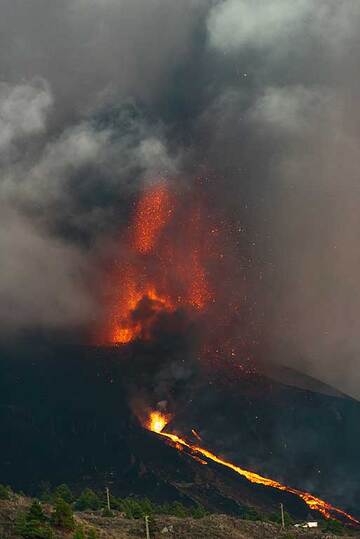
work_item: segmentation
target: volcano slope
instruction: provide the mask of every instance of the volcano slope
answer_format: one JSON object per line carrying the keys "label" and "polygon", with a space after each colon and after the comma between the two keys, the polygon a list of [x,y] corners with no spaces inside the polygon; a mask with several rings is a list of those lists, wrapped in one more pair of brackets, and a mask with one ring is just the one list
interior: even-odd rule
{"label": "volcano slope", "polygon": [[[58,345],[34,342],[1,349],[0,361],[0,481],[30,493],[37,493],[41,482],[49,482],[53,485],[65,482],[77,490],[87,485],[101,490],[107,483],[118,496],[145,495],[156,501],[180,500],[186,503],[200,502],[211,511],[240,515],[248,505],[264,512],[273,512],[282,501],[290,513],[299,518],[305,518],[309,512],[308,507],[294,495],[254,484],[215,463],[202,464],[184,452],[180,452],[153,433],[144,430],[129,408],[129,377],[137,376],[139,365],[154,353],[151,349],[136,352],[136,359],[132,358],[133,351],[127,350]],[[193,427],[201,434],[203,446],[241,466],[316,495],[358,517],[360,502],[359,488],[360,408],[358,403],[350,399],[316,392],[312,381],[312,390],[300,389],[277,382],[263,375],[253,373],[220,383],[218,376],[197,376],[169,426],[169,430],[190,436]],[[133,370],[126,367],[128,361],[132,362]]]}

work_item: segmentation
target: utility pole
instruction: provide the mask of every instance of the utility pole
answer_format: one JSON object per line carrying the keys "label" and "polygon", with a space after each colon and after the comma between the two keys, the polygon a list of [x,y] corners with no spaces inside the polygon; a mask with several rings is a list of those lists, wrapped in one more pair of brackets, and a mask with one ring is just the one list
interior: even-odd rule
{"label": "utility pole", "polygon": [[282,526],[281,526],[283,530],[285,527],[284,510],[283,503],[280,503],[281,515],[281,520]]}
{"label": "utility pole", "polygon": [[111,511],[110,500],[110,494],[109,489],[107,486],[106,488],[107,504],[108,510]]}
{"label": "utility pole", "polygon": [[149,522],[149,516],[145,516],[145,521],[146,535],[146,539],[150,539]]}

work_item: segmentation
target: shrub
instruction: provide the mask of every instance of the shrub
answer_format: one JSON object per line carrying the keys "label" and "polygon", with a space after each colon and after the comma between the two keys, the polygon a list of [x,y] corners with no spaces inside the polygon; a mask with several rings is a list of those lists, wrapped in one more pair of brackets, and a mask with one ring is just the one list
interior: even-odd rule
{"label": "shrub", "polygon": [[192,514],[193,518],[197,518],[199,519],[204,517],[208,515],[208,513],[204,507],[200,504],[199,503],[196,507],[191,509],[191,516]]}
{"label": "shrub", "polygon": [[98,539],[98,534],[94,528],[92,528],[88,531],[87,535],[87,539]]}
{"label": "shrub", "polygon": [[75,508],[80,511],[91,510],[97,510],[101,507],[101,503],[99,498],[93,490],[86,488],[81,494],[74,504]]}
{"label": "shrub", "polygon": [[[270,521],[278,524],[282,524],[281,514],[280,511],[277,513],[272,513],[268,516],[267,520],[271,520]],[[290,526],[294,524],[294,520],[288,512],[284,511],[284,520],[285,526]]]}
{"label": "shrub", "polygon": [[83,529],[80,525],[79,527],[77,527],[72,537],[72,539],[85,539],[85,534]]}
{"label": "shrub", "polygon": [[26,520],[33,521],[42,522],[46,522],[47,518],[44,513],[41,503],[39,501],[35,500],[30,507],[26,515]]}
{"label": "shrub", "polygon": [[263,520],[263,517],[255,508],[251,507],[247,507],[242,515],[243,520],[259,521]]}
{"label": "shrub", "polygon": [[109,518],[114,517],[114,513],[110,510],[108,509],[110,508],[106,507],[102,510],[102,515],[103,517],[107,517]]}
{"label": "shrub", "polygon": [[61,528],[65,530],[73,530],[75,527],[75,525],[72,508],[66,501],[61,498],[58,498],[55,505],[55,509],[52,518],[52,522],[54,526]]}
{"label": "shrub", "polygon": [[65,484],[62,484],[57,487],[56,488],[54,492],[54,497],[55,499],[60,498],[64,500],[64,501],[68,503],[72,503],[73,499],[73,495],[69,487]]}
{"label": "shrub", "polygon": [[39,486],[40,492],[40,497],[41,501],[50,503],[53,501],[51,491],[51,486],[49,482],[43,481],[42,481]]}
{"label": "shrub", "polygon": [[17,533],[24,539],[53,539],[53,533],[51,529],[47,523],[43,524],[35,521],[24,520],[22,523],[18,524],[17,529]]}
{"label": "shrub", "polygon": [[323,526],[322,528],[324,532],[327,532],[332,533],[338,535],[343,535],[344,533],[344,526],[339,522],[335,520],[331,519],[329,519]]}
{"label": "shrub", "polygon": [[0,484],[0,499],[4,500],[8,500],[11,498],[12,492],[9,486],[7,486]]}
{"label": "shrub", "polygon": [[173,502],[170,506],[170,514],[180,518],[184,518],[188,516],[189,516],[189,511],[184,505],[177,501]]}
{"label": "shrub", "polygon": [[25,515],[20,518],[17,524],[16,529],[17,533],[24,539],[52,539],[53,535],[52,531],[47,522],[47,518],[43,511],[41,504],[37,501],[34,501]]}
{"label": "shrub", "polygon": [[125,514],[126,518],[134,519],[138,519],[143,517],[145,514],[141,506],[141,502],[138,500],[134,498],[127,498],[122,501],[122,507]]}

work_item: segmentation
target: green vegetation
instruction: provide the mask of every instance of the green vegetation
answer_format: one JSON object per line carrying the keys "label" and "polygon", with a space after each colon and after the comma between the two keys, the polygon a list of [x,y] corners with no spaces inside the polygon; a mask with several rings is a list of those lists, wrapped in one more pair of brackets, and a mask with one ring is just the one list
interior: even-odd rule
{"label": "green vegetation", "polygon": [[92,528],[85,533],[83,527],[79,526],[81,527],[77,527],[72,537],[72,539],[99,539],[99,536],[94,528]]}
{"label": "green vegetation", "polygon": [[[275,523],[280,524],[282,524],[280,511],[276,513],[272,513],[264,520],[268,520]],[[288,512],[284,511],[284,520],[285,526],[289,526],[294,525],[295,521],[294,520]]]}
{"label": "green vegetation", "polygon": [[18,521],[16,529],[17,533],[24,539],[53,539],[53,533],[49,524],[46,516],[41,505],[38,501],[34,501],[25,515],[22,515]]}
{"label": "green vegetation", "polygon": [[82,527],[77,527],[72,537],[72,539],[86,539],[84,531]]}
{"label": "green vegetation", "polygon": [[[43,495],[48,499],[55,503],[57,509],[66,507],[70,508],[70,504],[77,511],[96,511],[101,510],[104,517],[110,518],[115,516],[113,511],[122,511],[128,519],[140,519],[147,515],[150,516],[158,514],[171,515],[183,518],[187,517],[202,518],[208,514],[204,507],[199,504],[195,506],[188,507],[179,502],[175,502],[168,504],[159,505],[152,502],[147,498],[128,497],[123,499],[111,495],[110,500],[111,506],[111,510],[108,509],[105,494],[100,496],[89,488],[84,489],[76,499],[70,489],[66,484],[61,484],[52,493],[47,487]],[[81,531],[76,528],[75,533],[81,534]],[[63,501],[65,505],[59,501]]]}
{"label": "green vegetation", "polygon": [[118,505],[121,511],[125,513],[126,518],[135,519],[142,518],[147,515],[151,517],[155,515],[172,515],[181,518],[191,517],[196,518],[202,518],[208,514],[204,507],[199,504],[195,506],[188,507],[177,501],[172,503],[168,503],[161,505],[155,504],[146,498],[144,499],[130,497],[122,500],[118,500]]}
{"label": "green vegetation", "polygon": [[102,512],[102,516],[104,517],[111,518],[115,516],[113,512],[106,506],[107,507],[103,508]]}
{"label": "green vegetation", "polygon": [[62,484],[55,488],[52,498],[58,499],[59,498],[63,499],[65,502],[69,503],[69,504],[73,502],[74,498],[72,493],[69,487],[65,484]]}
{"label": "green vegetation", "polygon": [[[146,498],[131,497],[121,498],[110,495],[110,501],[111,511],[108,507],[105,492],[99,494],[88,488],[84,489],[77,498],[66,484],[61,484],[52,491],[49,485],[43,484],[42,498],[47,500],[53,507],[52,514],[49,506],[45,506],[45,511],[40,501],[35,500],[26,511],[19,516],[16,522],[16,534],[23,539],[54,539],[59,536],[60,530],[66,533],[67,539],[100,539],[96,529],[76,525],[73,510],[84,511],[98,511],[100,516],[108,518],[115,517],[117,512],[121,512],[128,519],[142,519],[147,516],[152,527],[156,515],[170,515],[180,518],[192,518],[201,519],[209,514],[201,504],[187,506],[178,501],[170,503],[157,504]],[[280,511],[269,514],[265,514],[250,506],[243,508],[242,519],[247,520],[281,524],[281,516]],[[351,534],[351,530],[341,523],[335,520],[323,520],[320,526],[321,532],[339,536]],[[289,513],[284,512],[284,521],[289,530],[281,532],[284,539],[294,539],[295,535],[289,528],[295,523]],[[7,500],[16,499],[17,495],[13,493],[10,487],[0,485],[0,499]]]}
{"label": "green vegetation", "polygon": [[66,530],[73,530],[75,527],[75,525],[72,508],[65,500],[61,498],[57,498],[54,510],[51,521],[54,526]]}
{"label": "green vegetation", "polygon": [[344,526],[339,522],[335,520],[329,519],[323,524],[322,529],[323,531],[327,533],[331,533],[339,536],[343,535],[346,530]]}
{"label": "green vegetation", "polygon": [[247,507],[241,516],[242,519],[247,520],[256,521],[260,521],[264,520],[264,515],[260,514],[255,508],[251,507]]}
{"label": "green vegetation", "polygon": [[79,511],[92,510],[98,510],[105,504],[102,504],[100,499],[94,491],[89,488],[85,488],[80,495],[76,500],[74,504],[74,508]]}
{"label": "green vegetation", "polygon": [[12,491],[10,487],[0,484],[0,499],[5,500],[10,500],[12,496]]}

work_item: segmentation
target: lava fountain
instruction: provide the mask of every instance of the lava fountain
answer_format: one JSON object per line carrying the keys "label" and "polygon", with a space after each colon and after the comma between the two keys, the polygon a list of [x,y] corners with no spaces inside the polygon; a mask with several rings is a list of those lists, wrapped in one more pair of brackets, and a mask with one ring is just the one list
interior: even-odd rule
{"label": "lava fountain", "polygon": [[121,345],[129,343],[138,339],[149,340],[156,321],[160,313],[172,313],[179,309],[186,311],[191,318],[204,311],[215,302],[215,296],[210,281],[207,268],[218,256],[218,250],[215,245],[216,235],[209,216],[202,207],[200,201],[184,200],[184,195],[175,194],[166,182],[160,182],[145,188],[134,210],[130,225],[121,238],[121,251],[123,255],[110,276],[104,326],[97,341],[103,344]]}

